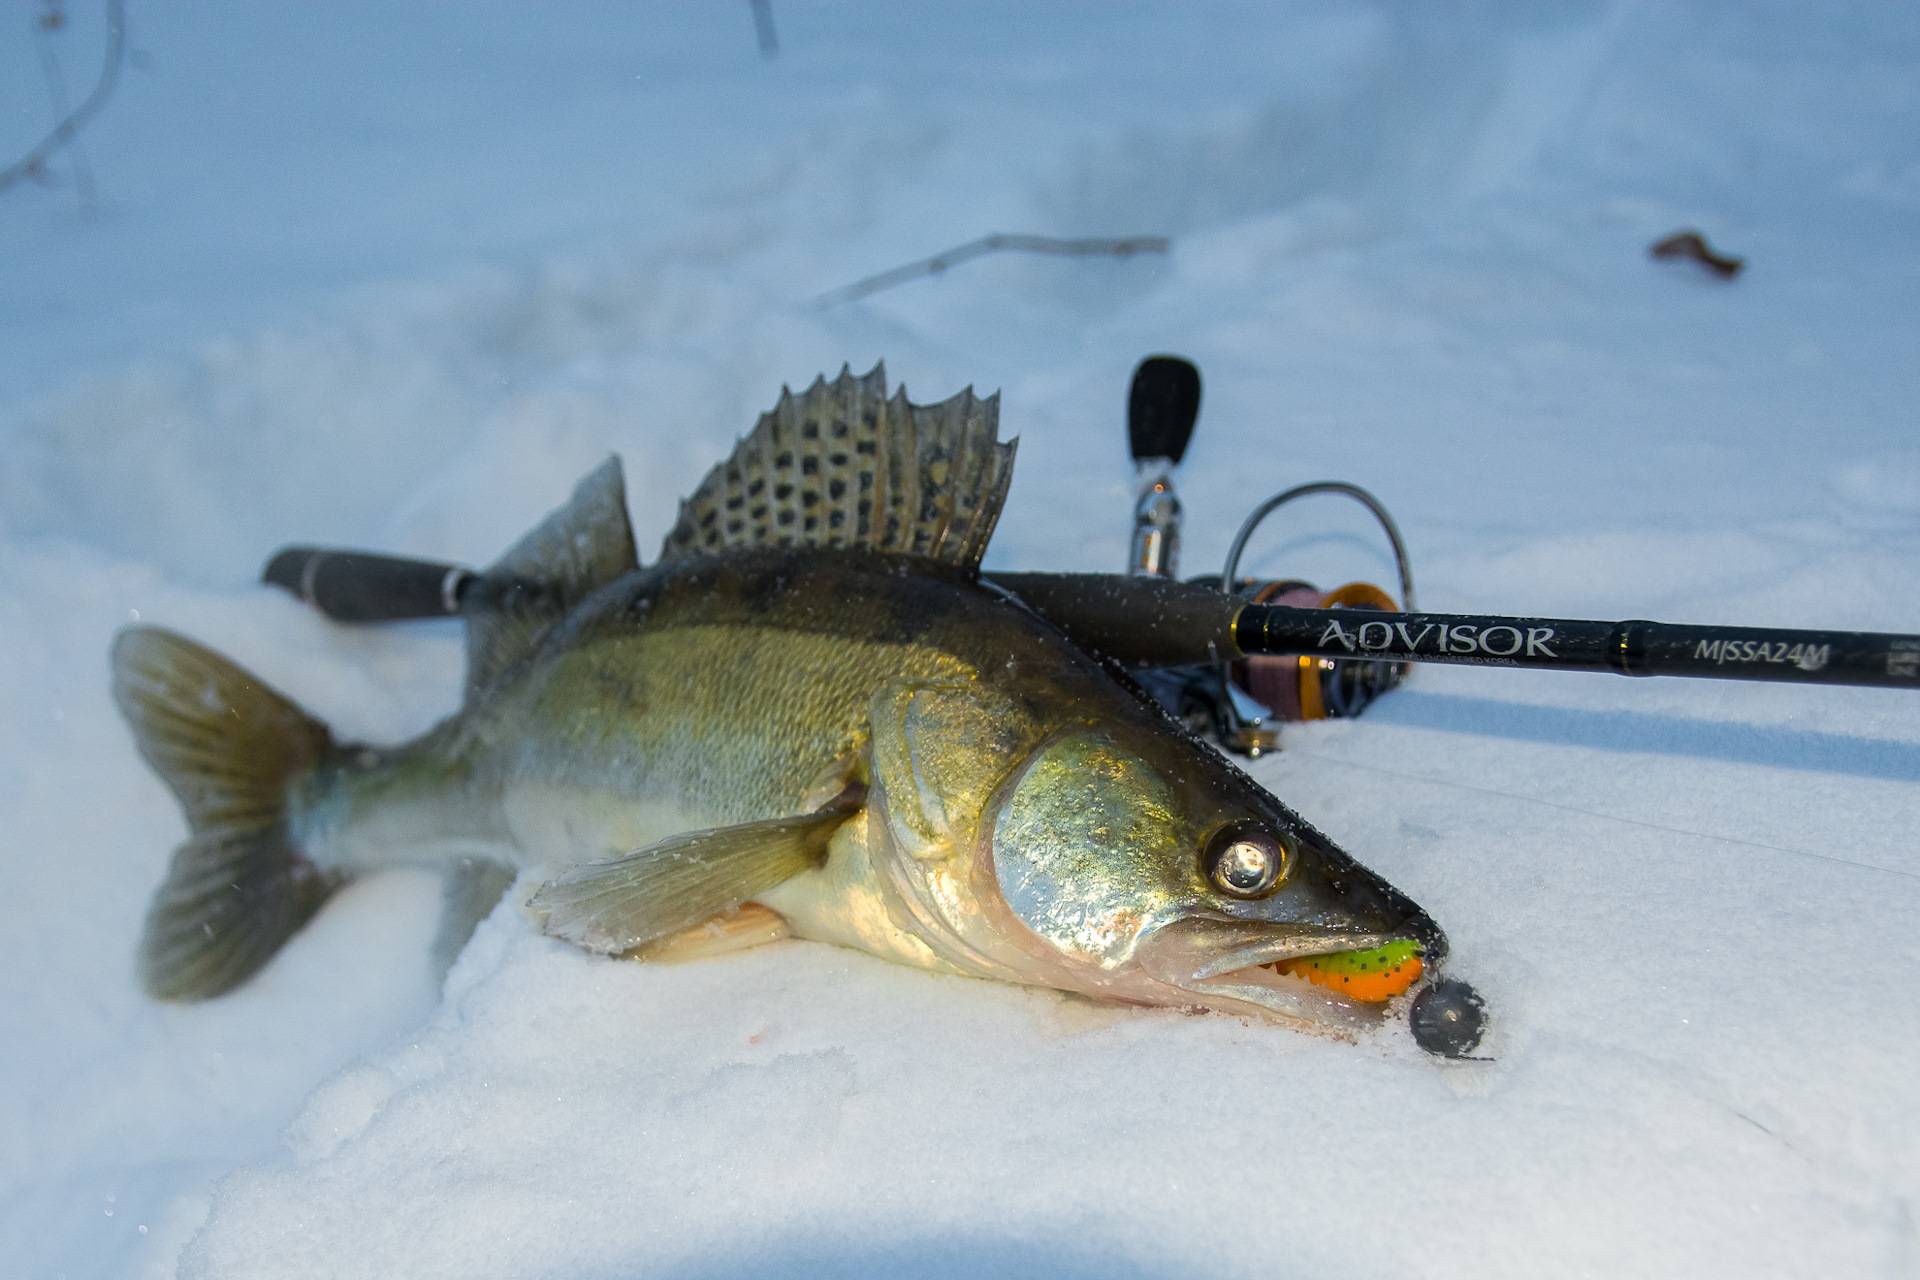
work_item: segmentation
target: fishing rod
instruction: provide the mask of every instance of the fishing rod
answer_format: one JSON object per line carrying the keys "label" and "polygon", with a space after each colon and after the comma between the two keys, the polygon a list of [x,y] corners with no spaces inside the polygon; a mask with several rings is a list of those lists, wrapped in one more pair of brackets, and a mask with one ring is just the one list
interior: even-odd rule
{"label": "fishing rod", "polygon": [[[987,578],[1063,629],[1076,643],[1141,672],[1144,682],[1169,709],[1236,749],[1255,755],[1274,746],[1274,722],[1355,715],[1396,684],[1414,662],[1920,690],[1920,635],[1418,611],[1404,539],[1384,505],[1360,486],[1332,480],[1297,486],[1262,502],[1239,528],[1220,575],[1181,582],[1176,577],[1182,510],[1172,482],[1198,417],[1202,385],[1196,367],[1178,356],[1155,355],[1140,362],[1130,386],[1127,429],[1138,481],[1127,574],[995,573]],[[478,598],[541,588],[541,583],[503,582],[465,566],[354,550],[295,545],[277,551],[262,571],[264,581],[287,590],[338,622],[367,623],[457,616]],[[1259,524],[1290,501],[1318,494],[1346,495],[1370,510],[1393,550],[1400,598],[1370,583],[1351,583],[1326,594],[1300,581],[1250,582],[1238,577],[1239,560]]]}
{"label": "fishing rod", "polygon": [[[1796,683],[1920,689],[1920,635],[1427,612],[1255,603],[1206,585],[1150,576],[1086,573],[996,573],[987,579],[1028,604],[1084,646],[1133,668],[1174,667],[1272,654],[1317,661],[1420,662]],[[264,570],[263,581],[284,588],[337,622],[368,623],[456,616],[486,577],[460,565],[330,548],[290,546],[276,553]]]}

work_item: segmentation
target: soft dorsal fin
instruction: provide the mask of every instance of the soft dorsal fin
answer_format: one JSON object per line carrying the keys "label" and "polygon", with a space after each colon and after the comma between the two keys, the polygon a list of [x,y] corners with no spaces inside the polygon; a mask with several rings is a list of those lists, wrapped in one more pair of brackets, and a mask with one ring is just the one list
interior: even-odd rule
{"label": "soft dorsal fin", "polygon": [[597,588],[638,567],[625,499],[622,466],[617,456],[609,458],[580,481],[569,501],[545,518],[484,573],[464,609],[468,620],[468,683],[470,693],[490,687],[502,672],[530,652],[549,628],[574,605]]}
{"label": "soft dorsal fin", "polygon": [[846,367],[831,384],[822,377],[798,397],[784,387],[780,400],[685,502],[661,552],[663,562],[745,546],[835,547],[920,555],[976,571],[998,517],[1011,476],[1015,444],[997,441],[998,395],[977,399],[970,388],[937,405],[911,405],[903,389],[887,398],[883,364],[858,379]]}

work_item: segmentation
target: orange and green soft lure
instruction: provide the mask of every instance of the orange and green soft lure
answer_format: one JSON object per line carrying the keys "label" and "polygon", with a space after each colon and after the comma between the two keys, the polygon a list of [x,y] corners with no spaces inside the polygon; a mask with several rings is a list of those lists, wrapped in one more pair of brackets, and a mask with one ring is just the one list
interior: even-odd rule
{"label": "orange and green soft lure", "polygon": [[1370,1003],[1383,1002],[1403,993],[1419,980],[1423,972],[1420,943],[1403,939],[1377,948],[1300,957],[1280,962],[1276,967],[1284,974],[1299,977],[1353,999]]}

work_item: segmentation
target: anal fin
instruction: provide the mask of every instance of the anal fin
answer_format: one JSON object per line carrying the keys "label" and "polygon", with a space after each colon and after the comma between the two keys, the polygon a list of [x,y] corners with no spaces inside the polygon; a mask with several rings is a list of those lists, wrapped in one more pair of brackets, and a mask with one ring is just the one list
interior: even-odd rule
{"label": "anal fin", "polygon": [[823,863],[832,833],[858,808],[863,796],[851,792],[811,814],[680,834],[614,859],[573,867],[542,885],[527,904],[544,932],[594,951],[617,955],[682,932],[736,909],[757,895]]}
{"label": "anal fin", "polygon": [[446,875],[440,918],[430,954],[436,975],[445,977],[481,921],[487,917],[512,885],[517,874],[510,866],[477,857],[462,860]]}

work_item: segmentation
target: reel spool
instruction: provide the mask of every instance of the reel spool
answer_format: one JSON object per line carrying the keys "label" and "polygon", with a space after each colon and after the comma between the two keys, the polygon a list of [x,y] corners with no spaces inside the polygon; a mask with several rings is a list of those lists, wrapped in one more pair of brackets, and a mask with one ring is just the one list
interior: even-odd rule
{"label": "reel spool", "polygon": [[[1372,701],[1396,686],[1409,670],[1409,664],[1330,659],[1308,655],[1287,656],[1255,655],[1230,666],[1230,679],[1282,722],[1351,717],[1360,714]],[[1281,581],[1254,585],[1246,594],[1250,602],[1310,608],[1357,608],[1402,613],[1401,607],[1384,589],[1367,582],[1352,582],[1325,593],[1305,582]]]}
{"label": "reel spool", "polygon": [[[1210,735],[1229,751],[1256,757],[1278,748],[1280,727],[1284,723],[1356,716],[1402,681],[1411,664],[1306,655],[1256,655],[1234,662],[1142,673],[1143,683],[1193,730]],[[1310,608],[1357,608],[1398,613],[1402,607],[1382,588],[1367,582],[1351,582],[1327,593],[1298,579],[1266,582],[1244,581],[1235,595],[1251,603]],[[1217,579],[1195,579],[1195,583],[1217,588]]]}
{"label": "reel spool", "polygon": [[[1345,482],[1323,480],[1279,492],[1256,507],[1243,522],[1230,547],[1221,576],[1190,579],[1194,584],[1220,588],[1223,583],[1234,583],[1232,594],[1251,603],[1322,609],[1353,608],[1398,613],[1415,608],[1412,575],[1402,536],[1383,504],[1364,488]],[[1142,673],[1143,683],[1163,705],[1195,731],[1208,734],[1230,751],[1257,757],[1279,746],[1279,726],[1286,722],[1355,716],[1403,680],[1412,664],[1325,656],[1262,654],[1241,661]],[[1282,507],[1301,498],[1321,494],[1343,495],[1360,503],[1375,517],[1393,550],[1401,601],[1374,583],[1351,582],[1326,593],[1302,580],[1254,581],[1236,575],[1247,543],[1265,520]]]}

